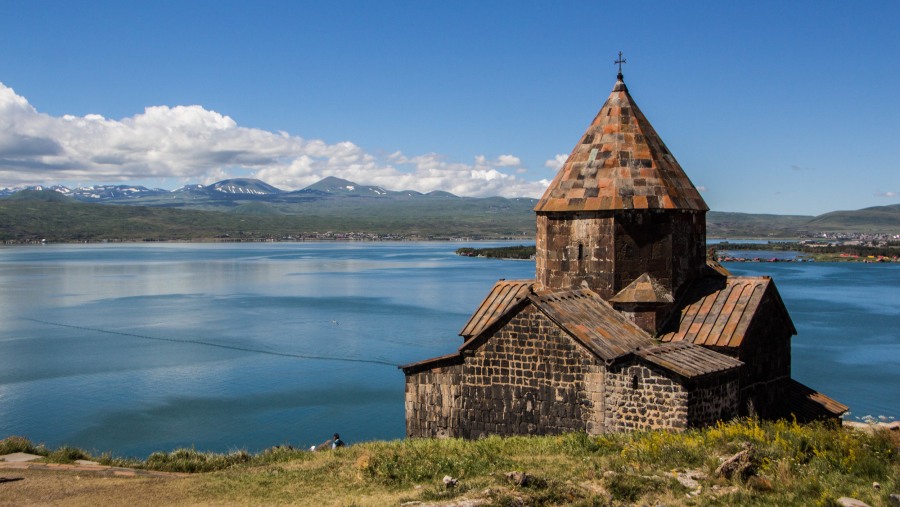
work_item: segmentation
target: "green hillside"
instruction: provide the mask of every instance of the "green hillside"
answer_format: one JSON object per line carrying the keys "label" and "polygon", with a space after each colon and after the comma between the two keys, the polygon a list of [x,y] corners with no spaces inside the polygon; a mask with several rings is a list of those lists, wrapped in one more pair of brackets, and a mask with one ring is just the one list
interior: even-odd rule
{"label": "green hillside", "polygon": [[794,237],[814,216],[792,215],[755,214],[724,212],[710,211],[707,215],[707,236],[718,238],[741,237]]}
{"label": "green hillside", "polygon": [[52,191],[31,192],[0,199],[0,241],[13,242],[49,241],[54,242],[85,241],[141,241],[219,239],[245,240],[296,237],[332,232],[337,234],[359,232],[383,236],[400,235],[411,238],[441,238],[460,237],[483,238],[532,237],[534,225],[528,200],[505,200],[430,199],[427,207],[413,200],[375,200],[361,197],[317,200],[314,205],[300,207],[258,202],[239,203],[229,207],[218,207],[219,211],[205,211],[156,206],[128,206],[74,202]]}
{"label": "green hillside", "polygon": [[[422,238],[533,239],[535,231],[534,199],[467,198],[445,193],[387,192],[377,187],[354,186],[349,182],[332,178],[303,191],[266,195],[211,196],[187,192],[153,196],[130,201],[123,199],[97,204],[76,201],[53,191],[22,191],[0,200],[0,241],[12,242],[51,241],[119,241],[224,239],[243,240],[321,236],[328,232],[338,235],[356,233],[385,237]],[[838,211],[814,217],[810,216],[709,212],[707,216],[707,236],[711,238],[797,238],[824,232],[847,232],[900,234],[900,204],[853,211]]]}
{"label": "green hillside", "polygon": [[873,207],[852,211],[835,211],[818,216],[809,221],[805,226],[810,229],[836,231],[873,232],[881,232],[887,230],[900,231],[900,204],[893,205]]}

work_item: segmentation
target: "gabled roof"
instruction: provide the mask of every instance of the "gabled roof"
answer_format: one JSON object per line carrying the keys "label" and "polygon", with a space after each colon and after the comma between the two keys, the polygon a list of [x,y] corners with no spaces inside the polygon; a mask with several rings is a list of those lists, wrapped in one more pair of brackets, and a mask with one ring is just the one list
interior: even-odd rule
{"label": "gabled roof", "polygon": [[670,292],[663,287],[657,280],[647,273],[644,273],[615,295],[609,299],[610,302],[617,303],[655,303],[664,304],[673,303],[674,300]]}
{"label": "gabled roof", "polygon": [[678,303],[678,309],[673,318],[679,319],[669,332],[664,333],[659,337],[663,342],[688,341],[698,345],[735,348],[740,347],[752,321],[765,297],[775,298],[788,324],[791,334],[797,333],[770,277],[732,277],[710,277],[702,278],[693,283]]}
{"label": "gabled roof", "polygon": [[708,211],[708,207],[696,189],[630,95],[620,75],[611,94],[536,206],[535,212],[589,211],[647,209]]}
{"label": "gabled roof", "polygon": [[657,344],[652,337],[615,309],[595,293],[587,289],[555,292],[540,296],[532,294],[529,298],[543,314],[574,337],[601,359],[608,362],[631,353],[640,347],[649,347]]}
{"label": "gabled roof", "polygon": [[789,412],[796,417],[798,421],[803,422],[838,417],[849,410],[849,407],[792,379],[787,379],[785,406]]}
{"label": "gabled roof", "polygon": [[492,288],[488,295],[466,324],[459,334],[467,339],[471,338],[481,333],[519,303],[525,300],[530,292],[535,280],[514,280],[510,281],[499,280]]}
{"label": "gabled roof", "polygon": [[636,350],[635,355],[649,362],[689,379],[694,379],[708,375],[735,369],[743,365],[741,361],[700,346],[695,345],[689,342],[681,341],[682,342],[665,343],[649,348]]}

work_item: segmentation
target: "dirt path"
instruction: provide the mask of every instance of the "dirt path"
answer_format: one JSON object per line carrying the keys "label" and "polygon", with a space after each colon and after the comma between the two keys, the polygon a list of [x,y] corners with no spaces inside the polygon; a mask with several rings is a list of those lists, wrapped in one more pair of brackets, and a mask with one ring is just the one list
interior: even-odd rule
{"label": "dirt path", "polygon": [[113,506],[172,505],[203,504],[192,492],[195,481],[187,474],[176,474],[105,466],[88,463],[68,465],[26,462],[22,463],[0,462],[0,506],[36,506],[41,505],[88,506],[104,505]]}

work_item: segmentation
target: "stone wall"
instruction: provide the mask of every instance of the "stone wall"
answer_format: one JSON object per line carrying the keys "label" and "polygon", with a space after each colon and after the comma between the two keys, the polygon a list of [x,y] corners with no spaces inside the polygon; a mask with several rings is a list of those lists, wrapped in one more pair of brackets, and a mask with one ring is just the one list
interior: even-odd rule
{"label": "stone wall", "polygon": [[486,435],[553,434],[576,431],[598,434],[604,431],[604,368],[585,348],[563,332],[532,305],[528,305],[502,322],[470,351],[464,353],[459,363],[407,372],[405,401],[407,418],[407,435],[411,437],[452,437],[479,438]]}
{"label": "stone wall", "polygon": [[775,288],[770,285],[764,295],[757,312],[743,340],[741,348],[729,351],[746,364],[742,369],[740,415],[754,415],[764,418],[782,416],[782,405],[784,398],[783,387],[791,375],[791,325],[784,307],[777,298]]}
{"label": "stone wall", "polygon": [[537,213],[536,253],[536,280],[539,285],[556,289],[576,289],[581,287],[582,281],[603,297],[607,298],[612,295],[611,289],[613,285],[613,212],[571,213]]}
{"label": "stone wall", "polygon": [[686,428],[688,424],[688,393],[682,385],[668,376],[662,371],[634,360],[610,367],[606,375],[606,431],[611,432],[658,429],[678,430]]}
{"label": "stone wall", "polygon": [[530,304],[511,318],[486,339],[464,362],[462,393],[460,409],[460,437],[475,438],[490,434],[512,435],[521,434],[555,434],[574,431],[601,433],[603,428],[603,366],[597,364],[593,356]]}
{"label": "stone wall", "polygon": [[690,392],[688,400],[688,426],[694,427],[710,425],[720,420],[730,420],[738,415],[740,395],[739,376],[734,372],[727,374],[711,376],[689,385]]}
{"label": "stone wall", "polygon": [[407,374],[405,392],[406,432],[409,437],[419,437],[442,438],[459,436],[459,413],[457,407],[461,390],[461,364],[435,367],[431,369]]}
{"label": "stone wall", "polygon": [[441,359],[407,371],[406,392],[407,436],[412,437],[450,437],[479,438],[487,435],[550,434],[584,431],[590,434],[654,429],[677,430],[711,423],[737,415],[741,394],[740,381],[736,371],[691,382],[638,358],[607,367],[533,306],[529,304],[500,322],[462,355]]}
{"label": "stone wall", "polygon": [[537,213],[536,258],[536,280],[540,286],[555,289],[578,289],[583,281],[604,299],[608,299],[645,272],[649,273],[675,295],[683,284],[697,276],[705,265],[705,215],[701,212],[642,210],[621,211],[545,213]]}
{"label": "stone wall", "polygon": [[615,274],[612,287],[613,295],[625,287],[646,271],[673,295],[677,295],[684,284],[700,274],[706,262],[705,241],[705,216],[699,212],[638,210],[617,212],[614,236]]}

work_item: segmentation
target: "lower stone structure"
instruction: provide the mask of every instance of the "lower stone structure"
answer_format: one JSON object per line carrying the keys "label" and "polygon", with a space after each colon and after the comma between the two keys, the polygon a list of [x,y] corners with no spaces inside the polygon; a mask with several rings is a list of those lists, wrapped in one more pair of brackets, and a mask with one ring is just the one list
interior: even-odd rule
{"label": "lower stone structure", "polygon": [[407,376],[406,393],[407,435],[417,437],[451,437],[478,438],[491,434],[513,435],[554,434],[577,431],[593,434],[623,431],[657,429],[677,430],[709,423],[736,415],[739,401],[738,374],[739,361],[721,356],[714,371],[673,371],[657,364],[659,354],[683,353],[687,347],[693,353],[721,355],[684,344],[646,357],[627,355],[618,361],[608,362],[567,333],[535,304],[524,304],[464,346],[461,353],[403,367]]}

